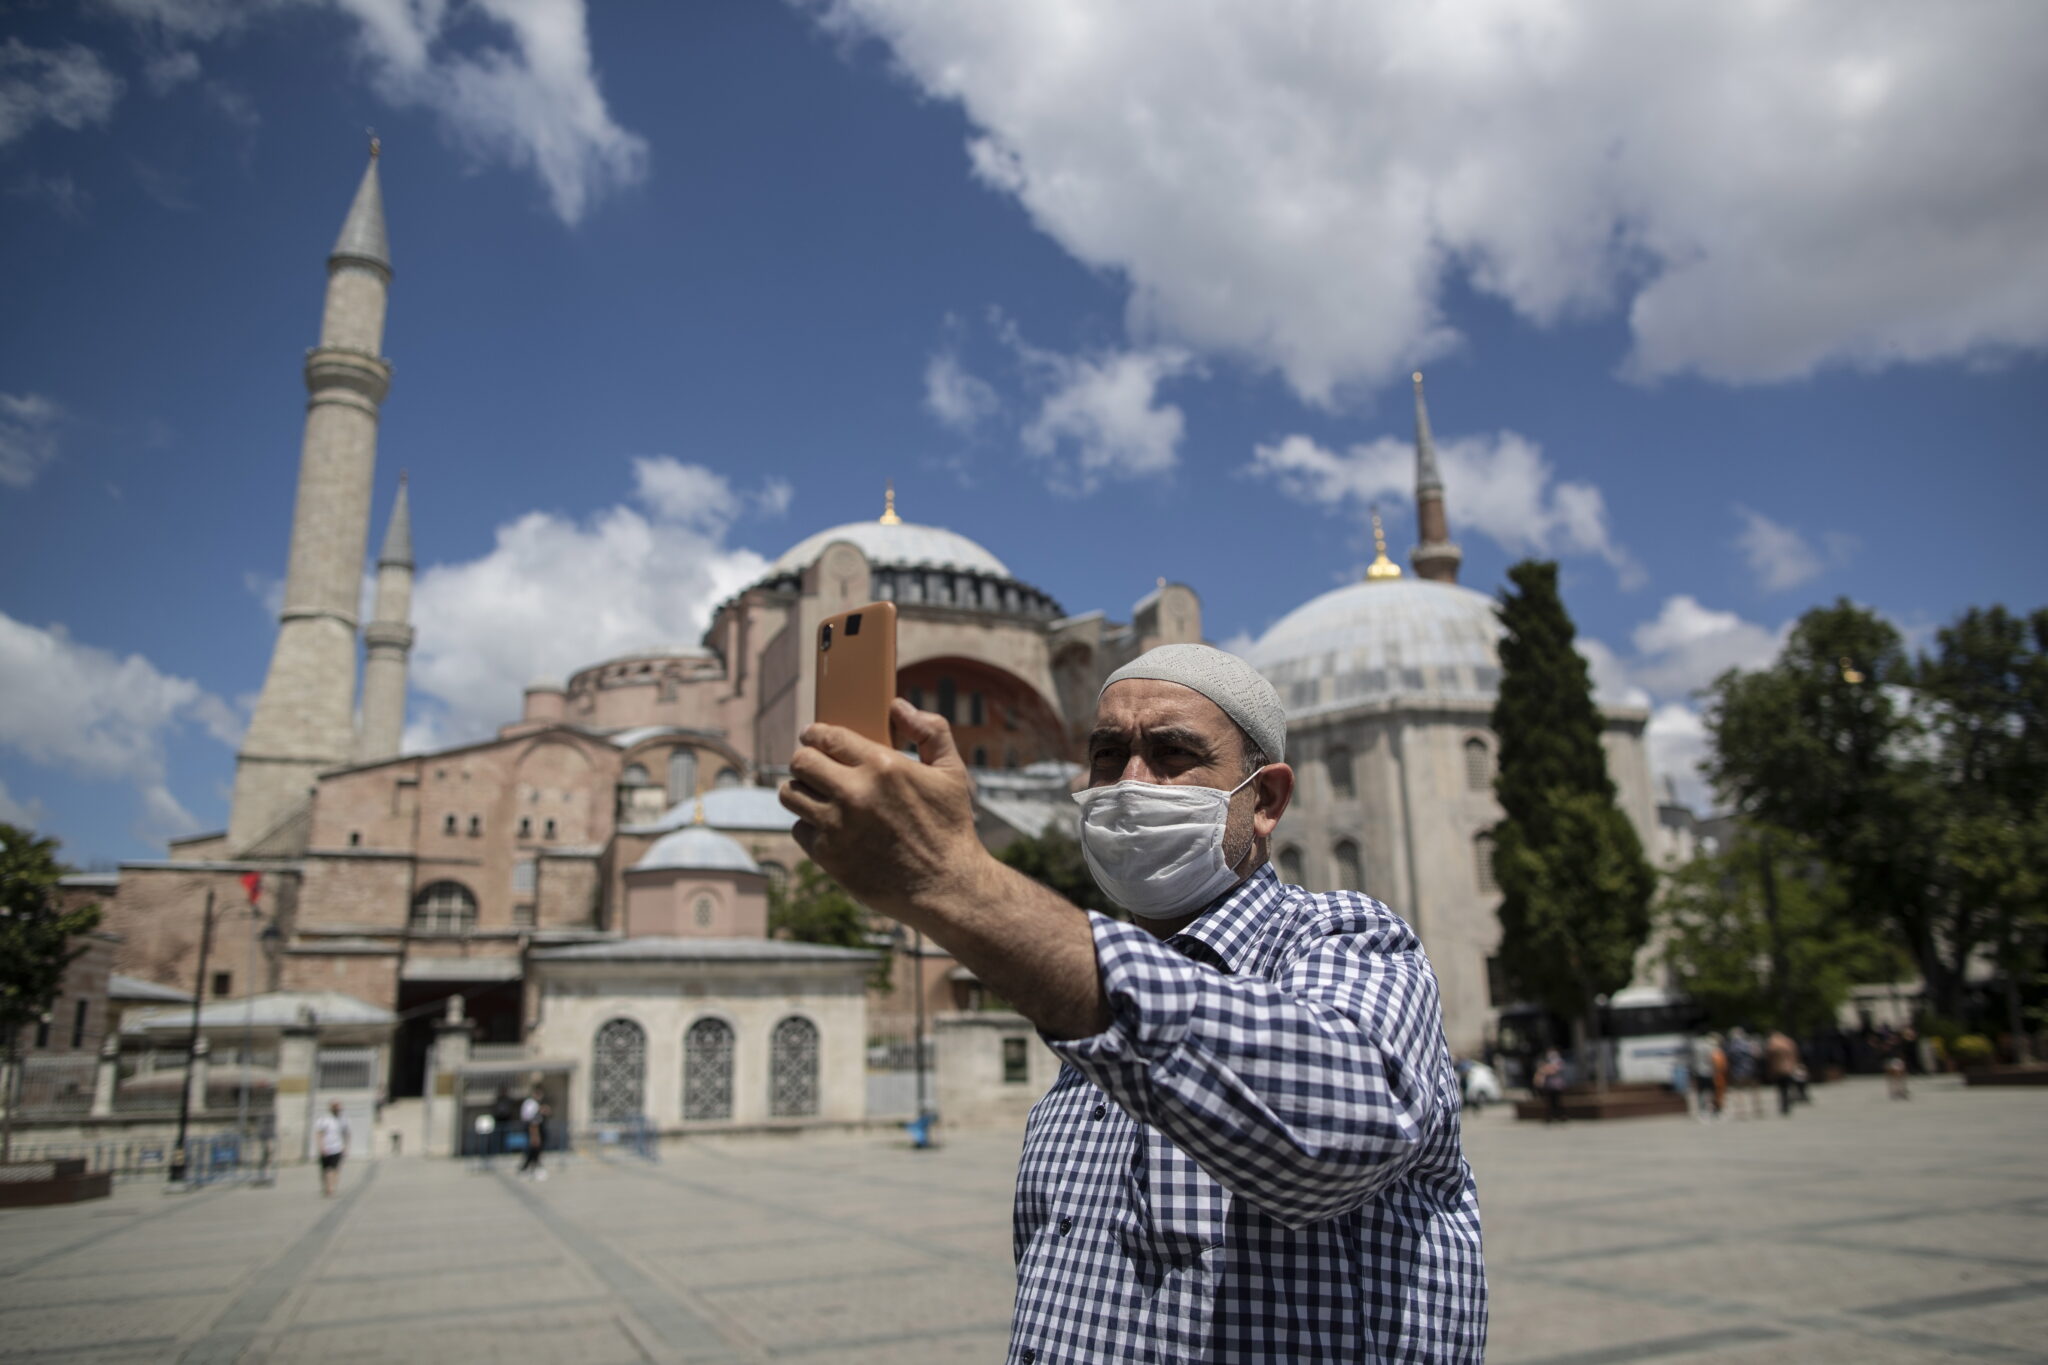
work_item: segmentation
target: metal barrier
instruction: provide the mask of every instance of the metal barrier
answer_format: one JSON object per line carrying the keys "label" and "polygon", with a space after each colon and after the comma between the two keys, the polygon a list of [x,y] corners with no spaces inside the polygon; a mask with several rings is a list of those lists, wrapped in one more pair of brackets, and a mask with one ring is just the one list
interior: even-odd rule
{"label": "metal barrier", "polygon": [[659,1163],[659,1130],[642,1114],[635,1114],[625,1121],[593,1127],[592,1132],[596,1140],[598,1153],[608,1159],[613,1150],[622,1150],[651,1163]]}

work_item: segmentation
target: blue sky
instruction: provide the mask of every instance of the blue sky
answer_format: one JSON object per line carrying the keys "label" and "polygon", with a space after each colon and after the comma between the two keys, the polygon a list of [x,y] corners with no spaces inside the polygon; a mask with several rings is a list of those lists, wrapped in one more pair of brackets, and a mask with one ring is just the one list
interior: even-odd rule
{"label": "blue sky", "polygon": [[103,0],[88,6],[11,6],[0,24],[0,798],[0,817],[35,821],[83,861],[152,855],[166,835],[222,825],[234,743],[271,648],[304,413],[299,361],[316,336],[324,261],[377,128],[395,266],[374,544],[401,469],[410,470],[421,576],[411,742],[465,739],[509,716],[523,682],[656,640],[693,641],[715,599],[813,529],[874,514],[892,477],[906,517],[969,533],[1070,609],[1123,613],[1162,574],[1196,586],[1213,639],[1239,641],[1360,570],[1366,504],[1379,503],[1398,554],[1412,542],[1409,369],[1423,367],[1467,584],[1491,592],[1515,557],[1553,554],[1606,693],[1653,707],[1657,762],[1684,782],[1700,741],[1691,692],[1725,666],[1763,662],[1801,609],[1848,594],[1921,636],[1971,603],[2042,603],[2048,228],[2048,11],[1872,5],[1658,14],[1601,8],[1299,6],[1287,27],[1247,5],[1154,2],[932,7],[905,0],[583,5],[575,0],[469,0],[443,7],[356,0]]}

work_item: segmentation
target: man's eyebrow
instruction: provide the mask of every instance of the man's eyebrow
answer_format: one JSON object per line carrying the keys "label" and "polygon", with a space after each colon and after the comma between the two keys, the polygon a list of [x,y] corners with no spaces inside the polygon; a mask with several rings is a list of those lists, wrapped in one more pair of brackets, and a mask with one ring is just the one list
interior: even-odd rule
{"label": "man's eyebrow", "polygon": [[1207,756],[1212,752],[1214,746],[1210,738],[1198,730],[1177,726],[1163,726],[1146,730],[1145,740],[1150,744],[1165,743],[1176,744]]}

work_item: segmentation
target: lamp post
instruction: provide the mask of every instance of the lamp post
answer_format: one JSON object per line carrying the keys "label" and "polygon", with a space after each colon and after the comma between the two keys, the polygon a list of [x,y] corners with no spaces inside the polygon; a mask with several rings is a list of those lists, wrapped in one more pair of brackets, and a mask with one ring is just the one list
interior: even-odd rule
{"label": "lamp post", "polygon": [[186,1146],[190,1112],[192,1080],[201,1028],[201,1012],[205,990],[207,963],[210,950],[213,927],[215,894],[210,888],[206,895],[190,1032],[188,1038],[185,1083],[181,1090],[177,1133],[168,1177],[171,1182],[180,1183],[185,1181],[188,1169]]}

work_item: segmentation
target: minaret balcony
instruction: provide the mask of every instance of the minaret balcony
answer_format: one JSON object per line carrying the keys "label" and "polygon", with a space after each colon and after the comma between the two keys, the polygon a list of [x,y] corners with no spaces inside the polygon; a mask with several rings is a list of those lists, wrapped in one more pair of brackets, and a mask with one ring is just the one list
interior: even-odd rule
{"label": "minaret balcony", "polygon": [[374,649],[381,647],[407,652],[414,642],[415,632],[411,625],[380,621],[373,621],[364,628],[364,639],[367,647]]}
{"label": "minaret balcony", "polygon": [[374,403],[380,403],[387,394],[393,368],[388,360],[365,351],[338,347],[321,347],[308,350],[305,366],[305,382],[310,393],[337,388],[348,390],[361,395]]}

